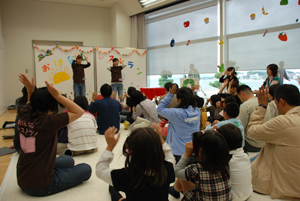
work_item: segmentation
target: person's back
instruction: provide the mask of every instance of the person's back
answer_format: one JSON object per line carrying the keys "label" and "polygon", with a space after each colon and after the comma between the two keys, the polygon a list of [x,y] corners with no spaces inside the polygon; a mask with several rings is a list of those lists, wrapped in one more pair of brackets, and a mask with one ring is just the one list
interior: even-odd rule
{"label": "person's back", "polygon": [[241,147],[243,141],[240,130],[236,126],[228,124],[219,128],[218,130],[224,137],[227,143],[230,152],[229,153],[231,158],[229,162],[230,175],[231,183],[231,190],[232,196],[234,201],[247,200],[251,195],[253,191],[252,189],[252,185],[251,181],[252,177],[251,172],[251,166],[249,157],[244,151]]}
{"label": "person's back", "polygon": [[268,99],[261,99],[263,100],[252,115],[248,132],[249,136],[255,139],[264,141],[266,143],[252,164],[252,176],[253,189],[259,193],[268,194],[274,199],[276,198],[285,199],[300,199],[300,187],[299,183],[300,173],[299,171],[300,167],[299,152],[300,154],[300,137],[299,133],[300,127],[300,97],[298,88],[293,85],[280,85],[275,92],[275,101],[280,115],[262,124],[262,123],[266,109],[262,106],[268,106]]}
{"label": "person's back", "polygon": [[137,117],[135,113],[137,112],[145,119],[146,119],[152,123],[157,123],[159,122],[158,115],[156,111],[156,107],[155,103],[154,103],[148,99],[143,100],[145,101],[139,102],[141,103],[136,106],[136,112],[133,113],[133,119],[136,119]]}
{"label": "person's back", "polygon": [[96,102],[91,102],[91,103],[88,108],[88,111],[93,114],[97,112],[97,119],[98,131],[100,134],[104,134],[105,130],[109,129],[108,128],[113,126],[119,130],[120,128],[120,118],[119,114],[122,110],[122,108],[120,104],[117,100],[111,99],[110,97],[112,93],[112,87],[107,84],[103,84],[100,90],[101,94],[104,98],[101,100],[96,100],[98,96],[95,96],[94,100],[92,100]]}
{"label": "person's back", "polygon": [[184,152],[185,148],[184,148],[186,143],[192,140],[191,134],[195,132],[199,131],[200,123],[200,110],[196,107],[193,93],[186,88],[181,88],[177,93],[177,99],[183,100],[186,102],[180,101],[182,102],[179,106],[179,108],[166,108],[169,103],[172,99],[175,92],[175,90],[169,93],[167,97],[161,102],[157,108],[158,114],[168,119],[169,121],[168,133],[166,142],[171,146],[173,154],[177,156],[181,156]]}

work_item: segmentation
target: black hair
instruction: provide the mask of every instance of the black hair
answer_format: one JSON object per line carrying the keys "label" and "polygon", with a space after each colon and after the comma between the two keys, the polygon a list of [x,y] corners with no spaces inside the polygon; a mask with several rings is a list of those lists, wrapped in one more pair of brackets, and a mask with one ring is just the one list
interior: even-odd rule
{"label": "black hair", "polygon": [[222,93],[221,94],[217,94],[222,98],[225,99],[227,97],[231,95],[232,94]]}
{"label": "black hair", "polygon": [[237,92],[239,95],[242,90],[244,93],[250,93],[248,92],[253,93],[251,88],[247,85],[241,85],[237,88]]}
{"label": "black hair", "polygon": [[192,91],[192,90],[186,87],[183,87],[179,89],[176,94],[177,99],[181,99],[181,103],[178,105],[178,109],[179,108],[187,109],[190,105],[194,107],[195,109],[196,105],[193,92]]}
{"label": "black hair", "polygon": [[173,83],[172,87],[174,85],[178,86],[177,87],[176,92],[177,93],[179,89],[179,87],[177,83]]}
{"label": "black hair", "polygon": [[107,84],[103,84],[100,89],[101,95],[105,98],[110,97],[112,93],[112,87],[111,86]]}
{"label": "black hair", "polygon": [[225,101],[225,105],[229,103],[236,103],[236,100],[234,96],[230,95],[226,97],[224,103]]}
{"label": "black hair", "polygon": [[[202,165],[204,169],[212,173],[215,173],[222,172],[220,173],[228,178],[230,178],[229,169],[229,151],[228,146],[225,139],[224,138],[221,134],[215,131],[207,130],[208,131],[197,132],[193,133],[193,151],[197,159],[201,161],[201,165]],[[199,155],[199,151],[201,147],[202,149],[201,156]]]}
{"label": "black hair", "polygon": [[217,129],[218,130],[220,134],[222,134],[226,141],[229,149],[229,151],[234,150],[235,150],[242,147],[243,138],[242,135],[241,130],[236,126],[232,124],[226,124]]}
{"label": "black hair", "polygon": [[76,61],[78,59],[83,60],[83,57],[80,55],[79,54],[76,58]]}
{"label": "black hair", "polygon": [[88,106],[88,101],[86,97],[82,95],[79,96],[78,96],[74,99],[74,103],[75,103],[79,106],[84,110],[87,110]]}
{"label": "black hair", "polygon": [[296,86],[289,84],[285,84],[283,85],[278,86],[274,93],[275,98],[279,103],[280,99],[282,99],[286,101],[288,105],[293,106],[300,106],[300,97],[299,90]]}
{"label": "black hair", "polygon": [[28,93],[26,88],[25,85],[22,89],[22,97],[18,99],[17,103],[22,104],[20,105],[25,105],[27,103],[28,99]]}
{"label": "black hair", "polygon": [[233,76],[236,76],[237,74],[234,67],[229,67],[228,66],[227,71],[231,71],[234,70]]}
{"label": "black hair", "polygon": [[114,58],[113,61],[114,62],[120,60],[118,58]]}
{"label": "black hair", "polygon": [[170,88],[172,88],[173,84],[170,82],[168,82],[164,84],[164,86],[165,90],[169,92]]}
{"label": "black hair", "polygon": [[239,112],[239,106],[238,104],[234,102],[232,102],[225,104],[224,111],[225,112],[226,112],[230,118],[236,118],[239,114],[240,110]]}
{"label": "black hair", "polygon": [[236,91],[239,87],[239,82],[237,81],[233,81],[232,86],[231,84],[231,88],[236,88]]}
{"label": "black hair", "polygon": [[194,95],[194,98],[196,103],[196,107],[201,108],[203,107],[204,103],[204,99],[203,98],[198,96],[199,95]]}
{"label": "black hair", "polygon": [[221,96],[217,95],[212,95],[210,98],[211,102],[212,100],[212,105],[216,107],[216,103],[219,101],[221,101]]}
{"label": "black hair", "polygon": [[41,88],[39,88],[33,92],[30,98],[30,101],[32,109],[30,113],[30,115],[34,115],[38,114],[38,112],[44,113],[48,113],[50,111],[54,113],[57,113],[58,111],[58,102],[49,92],[46,86]]}
{"label": "black hair", "polygon": [[132,94],[135,90],[136,92],[136,88],[132,86],[130,86],[129,88],[128,86],[127,94],[130,96],[132,96]]}
{"label": "black hair", "polygon": [[145,185],[160,187],[167,181],[167,177],[168,173],[164,165],[165,155],[162,148],[160,136],[151,128],[138,128],[131,133],[127,138],[123,146],[123,155],[126,156],[125,165],[125,170],[131,179],[130,188],[137,189],[141,190],[147,186]]}
{"label": "black hair", "polygon": [[270,64],[266,67],[268,68],[272,71],[272,75],[275,76],[277,76],[278,72],[278,66],[275,64]]}
{"label": "black hair", "polygon": [[136,106],[146,99],[144,95],[143,95],[141,91],[136,90],[136,91],[133,92],[131,97],[132,103],[133,101],[133,106]]}
{"label": "black hair", "polygon": [[274,99],[274,94],[275,90],[279,87],[277,86],[280,86],[280,84],[273,84],[275,85],[271,85],[269,88],[269,93]]}

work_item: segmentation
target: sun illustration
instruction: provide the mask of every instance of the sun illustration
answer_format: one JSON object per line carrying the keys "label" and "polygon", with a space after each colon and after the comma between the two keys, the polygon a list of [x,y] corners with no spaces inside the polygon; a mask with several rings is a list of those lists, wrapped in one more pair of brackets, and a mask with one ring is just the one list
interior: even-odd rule
{"label": "sun illustration", "polygon": [[61,65],[60,67],[56,67],[56,69],[52,68],[51,67],[52,71],[48,72],[51,74],[47,76],[49,76],[50,77],[48,81],[52,82],[52,80],[54,85],[56,85],[57,84],[68,80],[71,79],[71,78],[73,74],[69,67],[66,67],[65,65],[64,69],[61,68],[63,68]]}

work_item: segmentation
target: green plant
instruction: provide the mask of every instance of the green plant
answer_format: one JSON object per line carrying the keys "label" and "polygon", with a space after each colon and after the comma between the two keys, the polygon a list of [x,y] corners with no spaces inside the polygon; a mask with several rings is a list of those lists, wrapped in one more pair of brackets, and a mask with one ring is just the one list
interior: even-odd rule
{"label": "green plant", "polygon": [[158,83],[158,84],[160,87],[164,87],[165,83],[170,82],[174,83],[173,82],[173,79],[171,79],[172,77],[172,75],[161,75],[161,78],[159,78]]}

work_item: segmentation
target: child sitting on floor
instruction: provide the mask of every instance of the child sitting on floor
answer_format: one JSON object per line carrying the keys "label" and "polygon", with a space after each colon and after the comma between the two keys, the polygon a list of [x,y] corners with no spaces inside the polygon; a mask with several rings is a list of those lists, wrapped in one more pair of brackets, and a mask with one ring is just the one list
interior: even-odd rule
{"label": "child sitting on floor", "polygon": [[[77,105],[68,99],[60,95],[59,91],[46,81],[47,87],[40,88],[34,91],[34,80],[30,81],[24,74],[20,74],[19,79],[26,87],[28,94],[28,100],[26,105],[19,112],[17,120],[21,148],[20,155],[17,166],[17,179],[19,187],[26,193],[33,196],[45,196],[57,193],[73,187],[89,179],[91,175],[91,167],[87,164],[79,164],[74,166],[75,162],[71,156],[64,156],[56,158],[57,144],[57,131],[63,127],[66,126],[81,117],[84,111]],[[60,114],[56,114],[58,110],[58,102],[65,106],[70,111]]]}
{"label": "child sitting on floor", "polygon": [[223,135],[228,145],[230,153],[231,158],[229,162],[230,175],[231,181],[231,189],[233,201],[240,201],[247,200],[251,195],[253,191],[251,182],[252,178],[251,173],[251,166],[249,156],[246,154],[241,146],[243,139],[239,128],[231,124],[227,124],[217,129],[219,133]]}
{"label": "child sitting on floor", "polygon": [[277,107],[275,103],[274,97],[275,93],[275,90],[279,87],[277,86],[281,86],[278,84],[274,84],[269,87],[269,91],[268,98],[270,102],[269,103],[267,109],[267,111],[264,118],[264,123],[277,116],[278,116],[278,112]]}
{"label": "child sitting on floor", "polygon": [[88,105],[88,101],[86,97],[81,95],[78,95],[74,100],[74,102],[84,110],[84,114],[78,119],[67,126],[68,143],[66,144],[59,143],[58,146],[58,154],[61,155],[65,155],[65,151],[70,150],[74,156],[96,152],[98,150],[96,132],[97,126],[95,118],[92,114],[87,111]]}
{"label": "child sitting on floor", "polygon": [[126,156],[125,167],[121,169],[113,169],[109,168],[109,164],[113,159],[113,155],[112,151],[119,140],[120,132],[116,139],[115,136],[117,129],[115,128],[110,128],[104,132],[107,144],[107,148],[102,154],[96,166],[96,175],[101,179],[110,185],[108,190],[111,194],[112,201],[122,200],[122,196],[117,191],[121,191],[125,192],[127,199],[133,201],[168,201],[168,191],[170,183],[174,182],[175,178],[174,169],[175,160],[172,154],[172,151],[169,145],[163,141],[160,125],[154,124],[153,125],[157,132],[155,132],[153,128],[139,128],[133,131],[126,139],[123,149],[123,154]]}
{"label": "child sitting on floor", "polygon": [[217,121],[213,122],[216,124],[212,127],[212,126],[210,122],[208,122],[207,121],[205,130],[213,130],[219,128],[224,125],[228,124],[232,124],[239,128],[241,131],[242,136],[243,140],[242,147],[244,147],[244,130],[242,122],[238,119],[235,118],[239,115],[239,105],[238,105],[235,103],[232,102],[225,105],[223,116],[224,116],[225,121],[220,121],[222,122]]}
{"label": "child sitting on floor", "polygon": [[[184,194],[183,201],[188,201],[210,200],[227,201],[231,200],[231,185],[228,160],[229,162],[229,150],[226,142],[224,138],[220,133],[213,131],[204,131],[193,133],[193,142],[186,143],[185,152],[176,166],[175,169],[176,180],[174,186],[175,190],[179,192],[183,191]],[[186,166],[194,153],[197,160],[196,163]]]}

